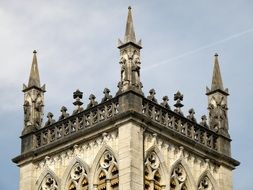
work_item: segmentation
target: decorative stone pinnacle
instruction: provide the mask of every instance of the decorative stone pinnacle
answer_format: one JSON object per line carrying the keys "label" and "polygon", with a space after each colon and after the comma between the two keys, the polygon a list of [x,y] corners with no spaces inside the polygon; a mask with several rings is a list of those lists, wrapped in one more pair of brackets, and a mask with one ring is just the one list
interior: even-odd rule
{"label": "decorative stone pinnacle", "polygon": [[174,105],[176,108],[174,111],[179,114],[183,115],[182,110],[181,112],[181,107],[185,106],[180,102],[183,101],[183,94],[179,93],[181,92],[179,91],[178,90],[176,94],[174,94],[174,101],[176,101],[176,103]]}
{"label": "decorative stone pinnacle", "polygon": [[35,50],[32,52],[35,54],[38,52]]}
{"label": "decorative stone pinnacle", "polygon": [[128,9],[131,10],[131,6],[129,6]]}
{"label": "decorative stone pinnacle", "polygon": [[83,92],[81,92],[78,88],[73,94],[73,98],[76,100],[72,103],[76,106],[76,108],[73,113],[73,114],[78,113],[84,109],[80,107],[82,106],[80,105],[83,105],[83,102],[81,100],[83,96]]}

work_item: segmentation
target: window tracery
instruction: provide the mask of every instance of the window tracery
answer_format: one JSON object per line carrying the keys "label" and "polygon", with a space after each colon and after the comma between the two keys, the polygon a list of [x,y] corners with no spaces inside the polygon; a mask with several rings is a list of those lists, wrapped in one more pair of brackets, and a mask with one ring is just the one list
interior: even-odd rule
{"label": "window tracery", "polygon": [[198,190],[214,190],[214,188],[210,180],[207,176],[204,176],[201,180],[198,186]]}
{"label": "window tracery", "polygon": [[98,176],[96,177],[98,178],[97,185],[97,189],[100,190],[118,190],[119,188],[119,174],[116,160],[112,154],[108,151],[107,150],[101,158],[99,162]]}
{"label": "window tracery", "polygon": [[88,190],[88,185],[89,185],[88,181],[87,172],[83,166],[79,163],[77,162],[73,167],[70,172],[70,174],[68,180],[69,181],[67,190]]}
{"label": "window tracery", "polygon": [[160,190],[162,189],[161,180],[160,163],[160,161],[158,157],[155,152],[151,152],[147,157],[145,161],[145,167],[144,171],[145,179],[145,190]]}
{"label": "window tracery", "polygon": [[170,188],[172,190],[188,190],[187,185],[186,187],[187,178],[187,174],[184,168],[181,164],[178,164],[173,170],[171,175]]}
{"label": "window tracery", "polygon": [[58,190],[58,184],[51,174],[48,173],[44,178],[42,181],[42,182],[40,186],[39,190]]}

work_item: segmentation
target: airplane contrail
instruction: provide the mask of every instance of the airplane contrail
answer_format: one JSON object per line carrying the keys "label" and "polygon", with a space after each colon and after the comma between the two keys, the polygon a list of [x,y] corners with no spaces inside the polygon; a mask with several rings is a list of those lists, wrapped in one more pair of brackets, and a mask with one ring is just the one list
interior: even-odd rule
{"label": "airplane contrail", "polygon": [[209,44],[205,45],[193,50],[189,51],[177,56],[167,59],[156,64],[151,65],[144,68],[142,69],[145,70],[146,70],[158,67],[159,66],[166,64],[166,63],[181,59],[182,58],[186,56],[187,56],[191,55],[200,51],[214,46],[220,44],[224,43],[228,41],[242,36],[251,32],[253,32],[253,28],[250,28],[250,29],[243,31],[239,33],[234,34],[223,39]]}

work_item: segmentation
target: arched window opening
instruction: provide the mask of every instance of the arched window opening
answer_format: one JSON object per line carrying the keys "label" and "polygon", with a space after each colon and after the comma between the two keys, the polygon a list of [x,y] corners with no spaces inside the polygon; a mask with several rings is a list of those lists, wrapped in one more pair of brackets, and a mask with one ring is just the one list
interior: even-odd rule
{"label": "arched window opening", "polygon": [[173,170],[171,176],[170,185],[170,189],[173,190],[186,190],[188,189],[186,185],[187,181],[188,180],[187,175],[185,170],[181,164],[178,164]]}
{"label": "arched window opening", "polygon": [[112,190],[117,190],[119,187],[119,172],[117,167],[115,166],[114,165],[111,171],[111,186]]}
{"label": "arched window opening", "polygon": [[88,179],[85,177],[84,177],[81,183],[81,190],[88,190]]}
{"label": "arched window opening", "polygon": [[160,165],[160,161],[158,157],[155,152],[151,152],[147,157],[145,161],[144,175],[145,177],[145,190],[160,190],[162,189],[161,180]]}
{"label": "arched window opening", "polygon": [[119,173],[116,160],[114,156],[108,151],[106,151],[101,158],[99,162],[99,166],[98,171],[101,171],[98,173],[97,180],[97,189],[100,190],[118,190],[119,188]]}
{"label": "arched window opening", "polygon": [[67,190],[88,190],[88,183],[87,172],[83,166],[78,162],[76,163],[75,163],[71,170],[68,179],[68,183],[66,184],[69,184]]}
{"label": "arched window opening", "polygon": [[104,171],[102,171],[99,173],[98,180],[98,190],[106,190],[106,175]]}
{"label": "arched window opening", "polygon": [[213,184],[211,183],[210,179],[206,176],[204,176],[200,181],[198,186],[198,190],[214,190]]}
{"label": "arched window opening", "polygon": [[58,184],[51,174],[48,173],[44,178],[42,181],[41,185],[40,186],[39,190],[49,190],[47,189],[54,190],[58,190]]}

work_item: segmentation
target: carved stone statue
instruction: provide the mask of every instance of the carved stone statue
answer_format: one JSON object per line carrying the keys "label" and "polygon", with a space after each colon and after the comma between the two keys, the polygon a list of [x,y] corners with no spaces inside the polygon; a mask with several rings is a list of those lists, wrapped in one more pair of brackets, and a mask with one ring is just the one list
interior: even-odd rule
{"label": "carved stone statue", "polygon": [[30,118],[31,114],[31,108],[30,104],[26,99],[23,106],[24,110],[24,120],[25,126],[29,125]]}
{"label": "carved stone statue", "polygon": [[124,90],[128,88],[129,87],[140,90],[141,89],[140,80],[140,64],[141,64],[139,55],[139,51],[132,47],[130,47],[121,51],[120,62],[119,62],[121,66],[121,78],[122,86]]}
{"label": "carved stone statue", "polygon": [[192,107],[189,111],[189,115],[187,117],[188,119],[194,122],[197,122],[195,116],[194,117],[195,113],[195,112],[193,108]]}
{"label": "carved stone statue", "polygon": [[224,131],[228,131],[227,114],[227,110],[228,110],[226,102],[225,103],[224,98],[223,96],[219,97],[215,97],[213,96],[210,102],[208,107],[209,111],[210,124],[211,128],[215,130],[219,130],[220,129]]}
{"label": "carved stone statue", "polygon": [[43,113],[43,105],[44,107],[42,99],[40,95],[38,95],[36,99],[34,105],[35,103],[34,109],[35,107],[35,111],[34,115],[35,113],[34,118],[35,116],[34,121],[37,127],[41,125]]}
{"label": "carved stone statue", "polygon": [[164,96],[163,99],[163,101],[160,105],[164,107],[165,107],[165,108],[170,110],[171,109],[168,103],[169,99],[168,96]]}
{"label": "carved stone statue", "polygon": [[156,100],[155,95],[156,93],[154,89],[152,89],[149,91],[150,95],[146,97],[148,98],[147,99],[151,100],[152,101],[157,103],[157,98]]}
{"label": "carved stone statue", "polygon": [[61,110],[60,110],[62,114],[61,115],[59,118],[59,120],[65,119],[65,118],[69,117],[69,114],[67,112],[67,108],[64,106],[62,106]]}
{"label": "carved stone statue", "polygon": [[92,94],[89,96],[90,103],[87,105],[87,109],[93,107],[97,105],[99,103],[95,100],[96,98],[96,96]]}
{"label": "carved stone statue", "polygon": [[50,111],[47,115],[48,120],[45,124],[45,126],[51,125],[51,124],[55,123],[55,119],[54,121],[53,116],[54,116]]}
{"label": "carved stone statue", "polygon": [[104,102],[108,100],[112,99],[112,95],[110,95],[110,90],[107,88],[105,88],[103,92],[104,93],[104,97],[103,97],[101,102]]}
{"label": "carved stone statue", "polygon": [[201,116],[201,120],[200,125],[201,125],[205,127],[209,128],[208,124],[207,123],[207,119],[206,115],[202,115],[204,116]]}

